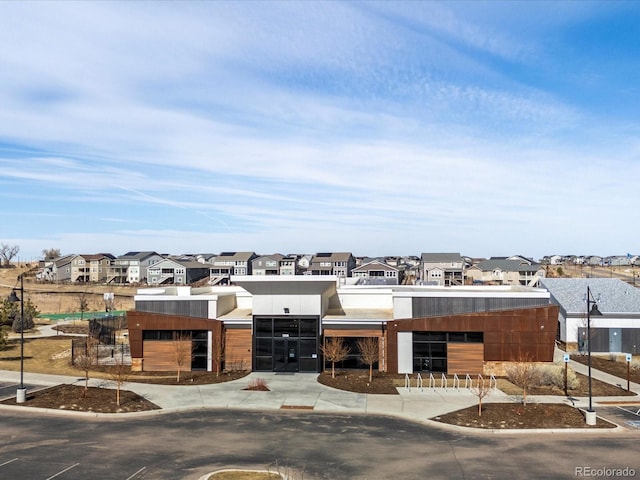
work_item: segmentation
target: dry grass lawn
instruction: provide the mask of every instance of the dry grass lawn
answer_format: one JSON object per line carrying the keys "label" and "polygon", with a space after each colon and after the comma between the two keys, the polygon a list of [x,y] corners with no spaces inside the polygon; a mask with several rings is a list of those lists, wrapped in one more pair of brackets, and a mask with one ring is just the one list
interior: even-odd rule
{"label": "dry grass lawn", "polygon": [[138,287],[91,284],[84,285],[80,284],[56,284],[35,282],[35,270],[21,266],[16,268],[0,268],[0,298],[7,298],[10,294],[12,288],[19,287],[18,275],[25,273],[24,283],[25,299],[30,299],[36,306],[41,313],[67,313],[79,311],[79,295],[85,292],[90,312],[104,312],[104,306],[103,293],[114,292],[114,306],[116,310],[131,310],[134,306],[133,296],[136,292]]}
{"label": "dry grass lawn", "polygon": [[[75,376],[79,375],[83,376],[84,372],[70,365],[71,345],[71,337],[62,336],[33,339],[26,338],[24,346],[24,372],[67,375]],[[0,370],[20,371],[20,344],[19,339],[11,339],[6,349],[0,351]],[[100,377],[102,372],[92,372],[92,376]]]}

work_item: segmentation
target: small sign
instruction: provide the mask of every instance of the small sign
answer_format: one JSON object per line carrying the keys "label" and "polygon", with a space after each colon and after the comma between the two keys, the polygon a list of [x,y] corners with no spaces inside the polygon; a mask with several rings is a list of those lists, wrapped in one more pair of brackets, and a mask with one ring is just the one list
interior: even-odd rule
{"label": "small sign", "polygon": [[564,363],[568,363],[570,360],[570,354],[564,354],[563,357]]}
{"label": "small sign", "polygon": [[316,359],[317,357],[317,353],[316,355],[315,353],[311,355],[311,358]]}
{"label": "small sign", "polygon": [[287,333],[283,333],[282,336],[284,338],[288,338],[289,336],[289,334]]}
{"label": "small sign", "polygon": [[632,360],[632,354],[626,354],[626,360],[627,362],[631,362]]}

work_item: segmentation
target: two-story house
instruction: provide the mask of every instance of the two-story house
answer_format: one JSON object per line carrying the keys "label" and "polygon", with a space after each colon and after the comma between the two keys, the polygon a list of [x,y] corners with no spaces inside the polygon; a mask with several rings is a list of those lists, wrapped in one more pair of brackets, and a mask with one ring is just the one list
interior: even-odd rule
{"label": "two-story house", "polygon": [[107,283],[129,283],[129,284],[146,282],[147,276],[147,268],[161,261],[165,258],[158,253],[150,251],[144,252],[129,252],[116,258],[112,263],[109,269]]}
{"label": "two-story house", "polygon": [[280,264],[284,256],[280,254],[272,254],[270,255],[266,255],[258,256],[251,261],[252,269],[252,275],[280,275]]}
{"label": "two-story house", "polygon": [[545,270],[541,265],[526,261],[513,259],[495,258],[482,261],[471,267],[465,271],[465,276],[476,284],[499,285],[520,285],[524,286],[537,287],[541,278],[545,277]]}
{"label": "two-story house", "polygon": [[83,281],[87,281],[95,283],[104,283],[107,281],[109,270],[111,263],[115,258],[115,256],[109,253],[99,253],[97,254],[86,254],[81,256],[85,261],[85,276]]}
{"label": "two-story house", "polygon": [[355,267],[355,258],[351,253],[345,252],[334,252],[332,253],[317,253],[311,260],[308,270],[311,275],[333,275],[340,278],[350,277],[352,271]]}
{"label": "two-story house", "polygon": [[399,285],[402,281],[402,271],[398,268],[387,264],[381,260],[375,259],[356,267],[352,271],[352,277],[363,279],[365,283],[377,283],[391,285]]}
{"label": "two-story house", "polygon": [[252,275],[252,262],[257,256],[255,252],[222,252],[211,260],[210,272],[210,276],[212,283],[218,283],[222,279],[227,281],[231,275]]}
{"label": "two-story house", "polygon": [[464,285],[464,276],[465,262],[462,256],[458,253],[422,253],[420,264],[421,280],[423,284],[430,285],[447,286]]}
{"label": "two-story house", "polygon": [[147,272],[147,283],[150,285],[164,285],[168,284],[177,285],[188,285],[198,281],[209,276],[210,270],[209,266],[194,260],[187,260],[166,258],[148,267]]}

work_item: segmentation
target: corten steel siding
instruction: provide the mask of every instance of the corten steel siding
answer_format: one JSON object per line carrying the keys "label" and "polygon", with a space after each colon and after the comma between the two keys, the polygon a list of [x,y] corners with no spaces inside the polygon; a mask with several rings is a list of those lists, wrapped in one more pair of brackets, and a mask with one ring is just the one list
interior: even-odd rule
{"label": "corten steel siding", "polygon": [[190,331],[195,330],[207,330],[213,332],[213,341],[219,341],[222,335],[223,325],[221,321],[215,320],[195,318],[191,317],[150,313],[135,311],[129,311],[127,317],[131,354],[132,358],[143,358],[143,347],[142,332],[146,330]]}
{"label": "corten steel siding", "polygon": [[548,305],[543,307],[443,316],[397,320],[388,322],[387,362],[389,372],[396,373],[398,366],[398,356],[397,333],[425,331],[442,332],[482,332],[484,340],[484,361],[516,361],[526,356],[532,361],[549,362],[553,361],[553,353],[556,335],[558,312],[558,306]]}
{"label": "corten steel siding", "polygon": [[184,301],[139,301],[135,302],[135,311],[140,312],[159,313],[163,314],[189,317],[204,318],[208,318],[208,300],[186,300]]}
{"label": "corten steel siding", "polygon": [[519,309],[545,306],[549,304],[548,298],[494,298],[434,297],[414,297],[412,300],[413,318],[421,318],[425,317],[497,311],[513,309]]}

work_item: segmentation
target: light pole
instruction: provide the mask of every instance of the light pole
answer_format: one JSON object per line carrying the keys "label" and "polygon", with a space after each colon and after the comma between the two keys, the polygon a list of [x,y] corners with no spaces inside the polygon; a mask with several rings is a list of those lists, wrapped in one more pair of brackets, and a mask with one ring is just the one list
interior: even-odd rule
{"label": "light pole", "polygon": [[16,288],[12,289],[11,295],[9,296],[8,300],[13,303],[20,302],[20,379],[20,384],[16,394],[16,403],[24,403],[26,399],[26,389],[24,385],[24,311],[24,293],[23,274],[20,274],[20,298],[16,294]]}
{"label": "light pole", "polygon": [[592,404],[592,377],[591,344],[591,327],[590,323],[592,315],[599,316],[603,314],[599,311],[596,300],[593,299],[589,286],[587,286],[587,336],[588,358],[588,377],[589,399],[589,407],[587,412],[586,419],[588,425],[595,425],[596,421],[595,414]]}

